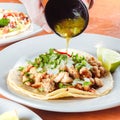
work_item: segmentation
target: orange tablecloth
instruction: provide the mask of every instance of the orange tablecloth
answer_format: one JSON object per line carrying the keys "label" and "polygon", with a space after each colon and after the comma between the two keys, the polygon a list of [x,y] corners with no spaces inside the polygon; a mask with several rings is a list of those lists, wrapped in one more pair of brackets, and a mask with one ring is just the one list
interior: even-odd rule
{"label": "orange tablecloth", "polygon": [[[120,0],[96,0],[94,6],[89,10],[90,18],[89,24],[86,30],[84,31],[87,33],[94,33],[107,35],[115,37],[120,38]],[[32,108],[29,109],[31,109],[39,115],[45,120],[111,120],[115,119],[116,120],[120,120],[120,106],[113,108],[110,109],[93,112],[77,113],[61,113],[45,111]],[[0,2],[18,2],[18,0],[0,0]],[[39,35],[48,34],[44,31],[38,34],[37,33],[37,37]],[[1,50],[8,46],[9,45],[0,47],[0,51]],[[3,95],[0,95],[0,97],[3,97]]]}

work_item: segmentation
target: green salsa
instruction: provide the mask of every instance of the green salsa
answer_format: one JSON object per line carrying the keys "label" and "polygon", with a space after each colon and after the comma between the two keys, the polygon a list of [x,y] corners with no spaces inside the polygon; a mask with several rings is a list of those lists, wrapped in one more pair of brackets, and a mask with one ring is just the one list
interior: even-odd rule
{"label": "green salsa", "polygon": [[83,29],[85,24],[85,20],[81,17],[77,17],[79,18],[70,19],[72,18],[64,19],[56,24],[55,27],[55,31],[61,36],[67,39],[71,38],[75,36],[80,33]]}

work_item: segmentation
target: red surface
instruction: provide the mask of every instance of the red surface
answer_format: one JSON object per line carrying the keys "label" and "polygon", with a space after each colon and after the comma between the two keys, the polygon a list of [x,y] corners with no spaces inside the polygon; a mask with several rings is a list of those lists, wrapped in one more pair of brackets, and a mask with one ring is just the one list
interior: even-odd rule
{"label": "red surface", "polygon": [[[115,37],[120,38],[120,0],[96,0],[94,6],[89,11],[90,15],[90,19],[89,24],[85,32],[89,33],[93,33],[102,34]],[[31,109],[39,115],[45,120],[120,120],[120,107],[114,107],[116,108],[106,109],[108,110],[103,110],[95,112],[77,113],[64,113],[50,112],[36,109],[32,108]],[[19,2],[16,0],[0,0],[0,2]],[[48,34],[44,31],[38,34],[36,35],[39,35]],[[0,47],[0,50],[4,49],[7,46],[2,46],[4,47]],[[3,97],[1,94],[0,97]]]}

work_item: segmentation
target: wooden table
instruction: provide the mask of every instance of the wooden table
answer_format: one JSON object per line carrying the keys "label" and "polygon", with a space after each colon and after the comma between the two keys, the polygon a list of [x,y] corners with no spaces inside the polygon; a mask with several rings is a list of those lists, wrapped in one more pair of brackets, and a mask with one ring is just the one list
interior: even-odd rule
{"label": "wooden table", "polygon": [[[94,5],[92,9],[89,10],[90,18],[89,24],[85,32],[90,33],[94,33],[108,35],[114,37],[120,38],[120,0],[115,0],[117,1],[111,0],[96,0]],[[31,109],[39,115],[45,120],[111,120],[115,119],[116,120],[120,120],[120,106],[113,108],[110,109],[93,112],[77,113],[64,113],[52,112],[35,109],[33,108],[29,108]],[[0,0],[0,2],[18,2],[18,0]],[[44,31],[38,34],[37,33],[37,37],[39,35],[48,34]],[[8,46],[9,45],[0,47],[0,51],[1,50]],[[3,95],[0,95],[0,97],[4,97],[5,98]]]}

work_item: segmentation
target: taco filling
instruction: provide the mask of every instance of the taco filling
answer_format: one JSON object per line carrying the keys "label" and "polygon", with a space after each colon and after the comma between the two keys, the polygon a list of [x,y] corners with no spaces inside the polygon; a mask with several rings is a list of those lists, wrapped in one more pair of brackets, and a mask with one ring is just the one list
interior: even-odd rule
{"label": "taco filling", "polygon": [[[86,53],[75,50],[69,49],[66,53],[64,48],[64,50],[49,49],[49,51],[43,54],[41,54],[32,61],[28,61],[26,66],[19,66],[16,71],[20,74],[18,74],[19,80],[18,78],[19,84],[17,82],[11,84],[12,79],[15,82],[15,77],[11,79],[10,76],[11,76],[9,73],[8,80],[8,85],[12,87],[17,90],[17,86],[18,88],[18,92],[20,87],[21,88],[26,91],[31,92],[33,97],[39,95],[48,96],[44,99],[52,99],[64,97],[83,97],[81,96],[96,97],[100,95],[100,94],[107,93],[112,89],[112,82],[109,89],[109,86],[107,89],[107,87],[101,92],[103,93],[96,93],[98,92],[96,91],[105,86],[106,82],[102,81],[107,79],[105,78],[110,78],[110,80],[108,80],[107,84],[112,81],[112,77],[111,77],[109,72],[105,70],[100,61],[97,60],[97,59],[90,55]],[[24,94],[26,92],[22,91],[23,95]],[[56,95],[59,94],[58,96]]]}

